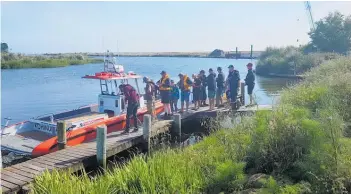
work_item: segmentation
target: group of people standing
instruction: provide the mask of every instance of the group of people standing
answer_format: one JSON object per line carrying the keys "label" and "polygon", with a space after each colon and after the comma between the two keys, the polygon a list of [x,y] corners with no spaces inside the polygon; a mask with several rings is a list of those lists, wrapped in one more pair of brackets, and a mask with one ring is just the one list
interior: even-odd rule
{"label": "group of people standing", "polygon": [[[217,75],[212,68],[209,68],[207,77],[204,70],[202,70],[197,74],[192,74],[191,79],[188,75],[181,73],[178,74],[179,80],[176,84],[174,80],[171,80],[169,75],[164,71],[161,72],[161,79],[155,84],[149,79],[145,77],[144,81],[146,84],[146,101],[150,98],[150,102],[152,102],[157,90],[159,91],[161,98],[161,102],[163,103],[165,112],[165,117],[171,116],[174,112],[178,112],[178,108],[177,103],[180,97],[181,104],[181,108],[179,112],[181,113],[189,110],[191,89],[192,88],[194,108],[196,111],[199,107],[208,106],[206,103],[207,97],[209,100],[209,110],[213,110],[214,108],[223,106],[223,94],[226,93],[227,98],[233,106],[231,107],[236,107],[237,98],[240,85],[240,75],[238,70],[234,69],[233,65],[228,65],[229,73],[226,79],[221,67],[217,68]],[[255,77],[252,71],[252,63],[247,63],[248,72],[244,82],[248,88],[248,93],[250,97],[250,104],[253,104],[252,92],[255,84]],[[154,105],[148,102],[148,106],[152,106]]]}
{"label": "group of people standing", "polygon": [[[178,74],[180,80],[176,83],[170,79],[169,75],[164,71],[161,72],[161,79],[155,83],[150,79],[146,77],[143,78],[144,83],[146,83],[145,92],[145,99],[147,102],[147,110],[152,116],[152,120],[156,119],[155,108],[155,99],[159,90],[164,109],[166,118],[170,117],[173,113],[178,112],[178,108],[177,103],[180,97],[181,105],[180,113],[184,113],[184,106],[187,113],[189,109],[191,89],[193,94],[193,101],[195,105],[194,109],[196,110],[200,107],[207,106],[206,101],[208,96],[209,100],[209,110],[213,110],[214,108],[223,106],[223,94],[225,93],[228,101],[232,104],[232,107],[236,107],[237,100],[240,84],[240,75],[238,70],[234,69],[233,65],[228,65],[229,73],[226,79],[221,67],[217,67],[218,76],[211,67],[208,71],[208,76],[203,69],[197,74],[192,74],[191,78],[185,74],[181,73]],[[124,92],[126,103],[128,104],[127,113],[127,120],[125,132],[129,132],[130,123],[129,121],[131,117],[137,118],[137,112],[139,105],[139,96],[134,88],[128,84],[124,84],[119,86],[120,91]],[[252,70],[252,63],[247,63],[248,72],[245,79],[245,85],[247,85],[247,90],[250,97],[250,104],[254,104],[252,94],[255,84],[255,76]],[[137,119],[134,119],[135,130],[137,130]]]}

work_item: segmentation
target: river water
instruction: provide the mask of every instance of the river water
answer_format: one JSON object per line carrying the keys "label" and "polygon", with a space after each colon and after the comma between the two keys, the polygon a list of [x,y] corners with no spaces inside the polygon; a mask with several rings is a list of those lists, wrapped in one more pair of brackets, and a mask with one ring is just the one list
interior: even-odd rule
{"label": "river water", "polygon": [[[100,91],[99,81],[83,79],[81,77],[87,74],[92,74],[103,70],[103,64],[89,64],[56,68],[40,69],[1,70],[1,120],[3,125],[5,116],[11,118],[11,123],[17,122],[41,115],[51,113],[55,113],[76,108],[83,105],[97,103],[97,97]],[[211,68],[222,67],[226,76],[228,75],[228,65],[233,64],[240,73],[242,81],[246,75],[246,64],[252,61],[255,65],[255,60],[218,59],[208,58],[141,57],[120,57],[118,60],[120,64],[123,64],[126,71],[133,71],[144,76],[150,77],[156,81],[159,79],[161,70],[167,71],[176,82],[180,79],[176,76],[181,72],[188,74],[197,73],[203,68],[206,72]],[[256,85],[254,91],[258,104],[272,104],[276,94],[284,87],[292,82],[292,80],[279,78],[267,78],[256,76]]]}

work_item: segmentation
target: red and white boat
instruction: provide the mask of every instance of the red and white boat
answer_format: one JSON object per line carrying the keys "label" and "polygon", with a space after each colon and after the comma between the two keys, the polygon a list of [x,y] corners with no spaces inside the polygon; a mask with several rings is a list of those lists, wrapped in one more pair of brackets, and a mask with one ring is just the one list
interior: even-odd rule
{"label": "red and white boat", "polygon": [[[132,72],[125,73],[122,65],[117,65],[114,58],[107,54],[104,61],[104,71],[82,77],[88,79],[96,79],[100,81],[101,92],[98,96],[98,104],[81,107],[77,109],[65,112],[38,117],[9,126],[5,126],[1,132],[1,148],[2,152],[12,152],[17,155],[40,156],[58,150],[56,123],[59,121],[65,121],[67,128],[67,146],[73,146],[96,139],[96,126],[104,124],[107,126],[107,133],[124,130],[126,123],[126,106],[124,102],[124,96],[120,92],[118,86],[124,83],[129,83],[135,87],[140,96],[140,106],[137,114],[139,119],[142,123],[143,116],[147,111],[145,101],[138,84],[142,77]],[[163,104],[158,100],[155,101],[155,111],[158,116],[163,111]]]}

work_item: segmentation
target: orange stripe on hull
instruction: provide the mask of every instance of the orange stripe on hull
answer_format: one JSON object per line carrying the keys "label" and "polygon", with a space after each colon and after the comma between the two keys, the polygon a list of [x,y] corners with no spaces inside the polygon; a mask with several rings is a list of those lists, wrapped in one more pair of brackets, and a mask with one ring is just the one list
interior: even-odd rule
{"label": "orange stripe on hull", "polygon": [[[109,133],[123,130],[126,125],[126,114],[118,116],[109,118],[103,121],[67,132],[67,146],[73,146],[96,139],[96,127],[100,125],[107,125],[107,133]],[[47,154],[58,150],[57,143],[57,137],[53,137],[43,142],[33,149],[32,156],[39,156]],[[157,101],[156,105],[156,114],[158,115],[164,111],[163,104]],[[138,110],[138,117],[141,122],[143,122],[143,117],[147,112],[146,108]],[[133,119],[131,119],[131,123],[133,123]]]}

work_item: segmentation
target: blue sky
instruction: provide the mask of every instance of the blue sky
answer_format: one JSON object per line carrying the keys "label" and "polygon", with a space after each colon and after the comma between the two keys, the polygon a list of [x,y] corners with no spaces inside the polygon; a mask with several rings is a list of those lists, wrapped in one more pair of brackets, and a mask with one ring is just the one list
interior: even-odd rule
{"label": "blue sky", "polygon": [[[298,45],[297,38],[302,43],[308,42],[309,24],[303,2],[155,2],[5,2],[1,1],[1,41],[8,43],[13,52],[32,53],[57,52],[101,52],[107,49],[122,52],[152,52],[211,51],[217,48],[225,50],[235,50],[236,45],[240,50],[249,50],[252,43],[255,50],[261,50],[268,46],[275,46]],[[351,2],[315,2],[311,2],[314,19],[317,20],[327,15],[331,11],[337,10],[346,15],[351,14]]]}

